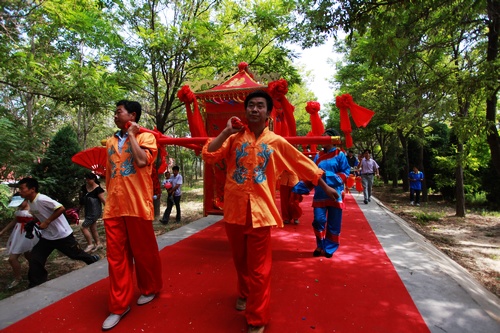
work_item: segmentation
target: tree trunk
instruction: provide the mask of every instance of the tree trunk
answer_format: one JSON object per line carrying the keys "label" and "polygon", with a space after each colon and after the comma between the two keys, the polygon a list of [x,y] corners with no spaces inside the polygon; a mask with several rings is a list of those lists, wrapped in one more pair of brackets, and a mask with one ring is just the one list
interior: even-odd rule
{"label": "tree trunk", "polygon": [[420,145],[418,151],[418,159],[417,166],[419,170],[419,171],[423,172],[424,176],[424,179],[422,183],[422,202],[426,202],[428,201],[428,197],[427,188],[425,180],[425,173],[423,159],[424,161],[424,149],[423,145]]}
{"label": "tree trunk", "polygon": [[465,197],[464,193],[463,172],[462,160],[463,152],[463,144],[459,144],[457,148],[458,152],[457,153],[457,160],[455,173],[456,185],[456,217],[465,217]]}
{"label": "tree trunk", "polygon": [[402,131],[398,129],[397,131],[400,142],[403,150],[403,154],[405,163],[404,167],[402,180],[403,182],[403,191],[406,191],[405,192],[409,190],[409,180],[408,182],[409,166],[408,147],[407,140],[405,136]]}
{"label": "tree trunk", "polygon": [[[491,80],[492,82],[489,88],[490,94],[486,102],[486,119],[488,120],[487,131],[487,141],[490,148],[492,161],[495,169],[500,176],[500,137],[496,126],[497,122],[496,116],[497,108],[497,92],[498,90],[497,77],[493,76]],[[491,63],[491,70],[497,72],[496,68],[494,64],[497,60],[499,49],[500,17],[500,0],[487,0],[487,12],[489,20],[488,29],[488,39],[487,60],[490,65]]]}

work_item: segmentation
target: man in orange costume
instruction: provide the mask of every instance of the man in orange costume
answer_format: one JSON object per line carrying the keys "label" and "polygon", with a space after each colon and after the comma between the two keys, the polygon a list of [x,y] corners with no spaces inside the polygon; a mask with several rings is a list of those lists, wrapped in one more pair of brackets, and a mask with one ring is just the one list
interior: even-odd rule
{"label": "man in orange costume", "polygon": [[314,184],[319,185],[334,199],[339,195],[321,179],[323,172],[309,159],[291,145],[282,137],[277,135],[269,130],[266,123],[273,108],[272,98],[265,91],[257,91],[248,95],[244,103],[247,126],[235,128],[232,123],[235,117],[228,120],[226,127],[215,139],[209,140],[203,148],[203,157],[206,162],[212,164],[224,158],[227,164],[227,173],[224,192],[225,203],[232,203],[224,208],[224,220],[238,278],[236,309],[245,311],[249,333],[262,333],[270,318],[270,274],[272,261],[271,252],[271,227],[284,227],[274,200],[277,179],[283,170],[293,171],[300,179],[310,180]]}
{"label": "man in orange costume", "polygon": [[115,123],[120,130],[107,140],[106,145],[108,156],[106,167],[106,187],[108,194],[103,218],[105,226],[110,285],[109,304],[110,314],[102,325],[102,330],[108,330],[117,325],[122,317],[130,310],[130,306],[133,296],[133,267],[135,262],[137,282],[141,295],[137,301],[138,306],[149,303],[162,288],[161,265],[157,243],[152,224],[154,218],[153,195],[153,186],[151,177],[152,165],[156,159],[157,151],[156,141],[154,135],[150,133],[140,133],[138,124],[142,111],[141,106],[138,102],[122,100],[117,103],[114,118]]}

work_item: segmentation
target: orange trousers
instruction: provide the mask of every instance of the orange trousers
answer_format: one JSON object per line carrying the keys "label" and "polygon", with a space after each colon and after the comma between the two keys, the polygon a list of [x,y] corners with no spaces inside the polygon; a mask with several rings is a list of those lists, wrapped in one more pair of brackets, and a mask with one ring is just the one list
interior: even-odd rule
{"label": "orange trousers", "polygon": [[248,210],[247,222],[246,225],[241,225],[225,223],[227,236],[229,241],[238,278],[237,291],[239,297],[247,299],[245,315],[248,325],[260,326],[265,325],[269,322],[270,316],[270,295],[272,256],[271,239],[271,227],[267,227],[253,228],[251,221],[250,210]]}
{"label": "orange trousers", "polygon": [[119,217],[119,218],[104,219],[107,249],[107,258],[109,266],[110,294],[109,292],[109,310],[111,313],[120,314],[124,312],[133,300],[133,280],[134,262],[138,288],[141,294],[146,295],[159,293],[163,285],[161,264],[158,247],[152,224],[152,221],[146,220],[136,217]]}

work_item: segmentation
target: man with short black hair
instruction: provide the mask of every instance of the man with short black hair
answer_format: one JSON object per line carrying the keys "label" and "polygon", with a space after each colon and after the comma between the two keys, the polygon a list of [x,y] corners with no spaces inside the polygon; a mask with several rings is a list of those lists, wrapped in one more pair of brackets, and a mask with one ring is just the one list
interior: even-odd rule
{"label": "man with short black hair", "polygon": [[360,172],[362,179],[364,199],[364,203],[367,204],[371,201],[371,197],[373,184],[374,175],[375,176],[379,177],[379,167],[376,161],[371,158],[371,152],[369,149],[365,149],[363,154],[364,156],[360,164]]}
{"label": "man with short black hair", "polygon": [[274,199],[278,177],[285,170],[294,172],[300,179],[309,180],[315,185],[319,184],[330,198],[338,198],[339,194],[332,188],[328,187],[321,177],[324,172],[282,137],[270,131],[267,125],[273,106],[272,98],[265,91],[257,91],[248,95],[244,101],[246,124],[241,124],[237,117],[230,118],[225,127],[219,135],[205,144],[202,151],[203,158],[209,165],[224,160],[227,166],[226,180],[224,190],[224,218],[226,231],[238,277],[236,310],[246,310],[245,315],[248,325],[248,333],[262,333],[270,319],[270,293],[272,260],[271,241],[271,227],[284,225]]}
{"label": "man with short black hair", "polygon": [[354,170],[358,165],[358,159],[354,155],[352,150],[349,150],[347,156],[346,155],[348,163],[351,169],[351,174],[354,174]]}
{"label": "man with short black hair", "polygon": [[167,207],[164,212],[164,214],[160,222],[163,224],[168,224],[171,212],[174,204],[176,208],[176,218],[175,220],[178,224],[181,220],[181,212],[180,203],[182,194],[181,187],[183,183],[183,177],[179,172],[180,168],[176,165],[172,167],[173,174],[169,180],[172,186],[167,190],[168,194],[167,203]]}
{"label": "man with short black hair", "polygon": [[23,178],[18,182],[20,197],[29,200],[30,212],[39,222],[38,228],[40,232],[40,240],[33,248],[31,252],[31,257],[29,261],[29,269],[28,273],[29,287],[33,287],[38,285],[47,281],[48,273],[45,268],[46,261],[50,254],[56,249],[70,258],[83,261],[87,264],[92,264],[101,258],[97,255],[91,255],[85,252],[79,245],[73,234],[73,231],[64,215],[65,208],[62,204],[43,194],[38,193],[39,189],[39,182],[34,178]]}
{"label": "man with short black hair", "polygon": [[152,222],[154,218],[152,170],[157,154],[157,147],[155,138],[152,133],[140,133],[140,127],[137,123],[141,117],[142,109],[139,102],[123,100],[117,103],[114,116],[114,122],[120,130],[107,140],[106,147],[108,158],[106,165],[106,189],[108,193],[103,218],[105,226],[110,287],[109,298],[109,314],[102,326],[102,330],[108,330],[117,325],[123,316],[129,312],[130,308],[129,304],[134,296],[133,274],[135,269],[137,284],[141,294],[137,301],[137,305],[143,305],[152,301],[162,288],[162,278],[161,263],[155,234]]}

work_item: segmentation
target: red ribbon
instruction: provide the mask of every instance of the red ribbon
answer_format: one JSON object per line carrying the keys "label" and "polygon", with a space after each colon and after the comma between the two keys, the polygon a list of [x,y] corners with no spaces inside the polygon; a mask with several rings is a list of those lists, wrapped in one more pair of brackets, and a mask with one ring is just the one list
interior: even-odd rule
{"label": "red ribbon", "polygon": [[346,147],[348,148],[352,147],[353,143],[352,137],[351,135],[352,131],[351,126],[348,110],[349,109],[352,117],[357,127],[366,127],[375,113],[373,111],[358,105],[354,102],[350,94],[345,94],[336,97],[336,105],[340,110],[340,130],[345,134]]}
{"label": "red ribbon", "polygon": [[320,103],[315,101],[309,101],[306,105],[306,110],[310,115],[311,126],[311,130],[312,136],[319,136],[323,135],[324,131],[325,131],[324,126],[319,115],[320,107]]}
{"label": "red ribbon", "polygon": [[[185,103],[189,127],[192,137],[202,137],[207,136],[206,130],[203,121],[201,114],[199,110],[198,103],[195,94],[191,90],[188,85],[185,85],[178,91],[177,96],[181,102]],[[193,103],[194,105],[194,113],[192,112],[190,104]]]}
{"label": "red ribbon", "polygon": [[[268,84],[268,92],[273,99],[274,100],[278,101],[282,108],[285,127],[279,134],[283,136],[296,136],[296,124],[295,119],[293,115],[294,110],[294,106],[291,105],[285,96],[288,92],[288,82],[284,79],[278,79],[280,80],[273,81]],[[275,106],[279,106],[277,102]]]}

